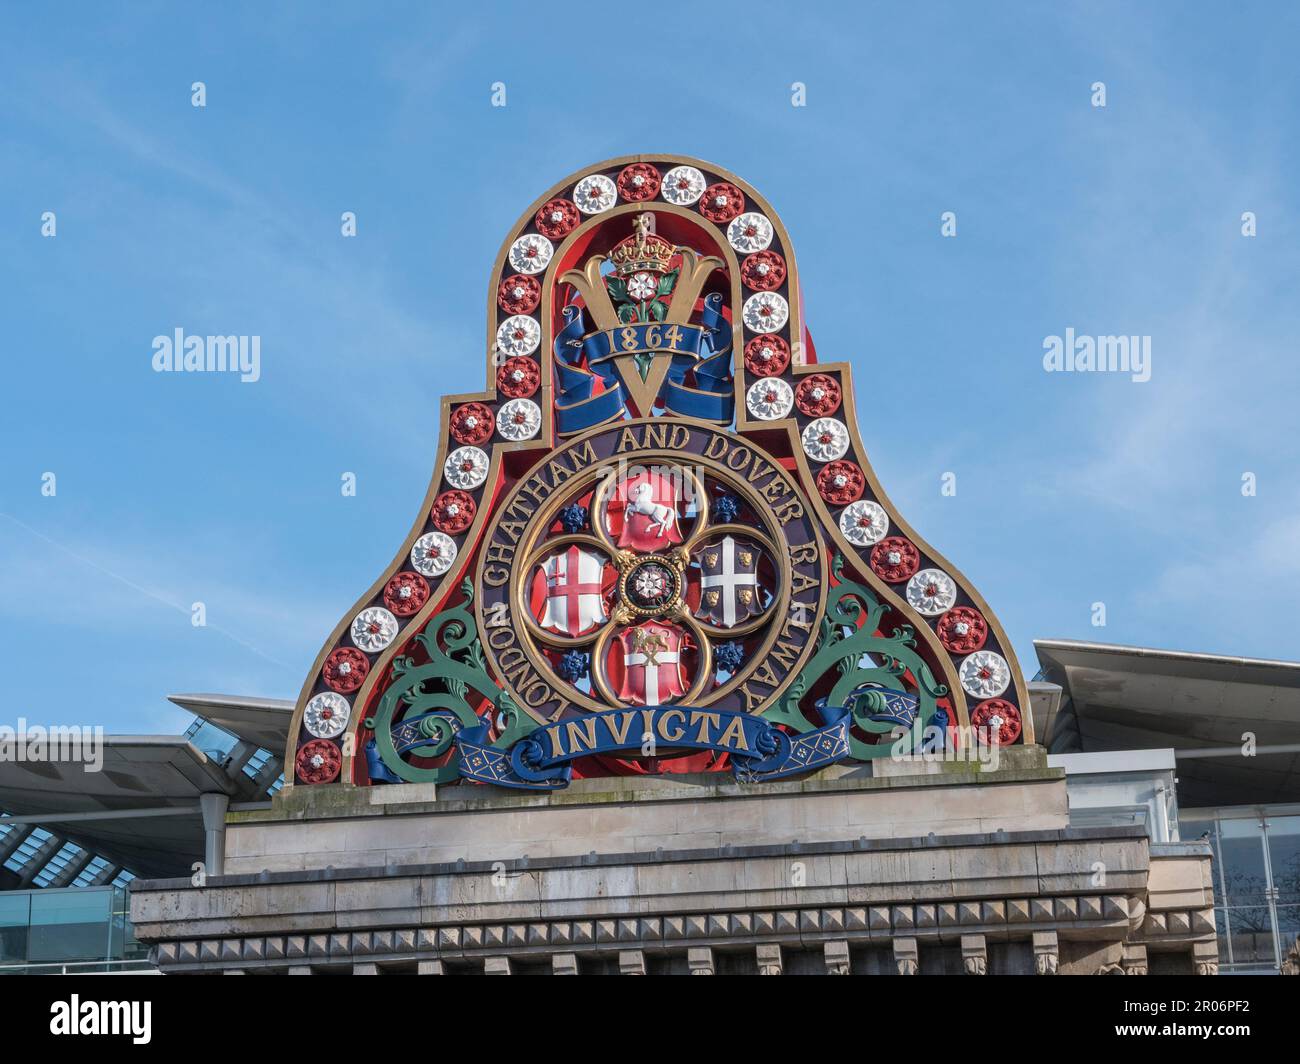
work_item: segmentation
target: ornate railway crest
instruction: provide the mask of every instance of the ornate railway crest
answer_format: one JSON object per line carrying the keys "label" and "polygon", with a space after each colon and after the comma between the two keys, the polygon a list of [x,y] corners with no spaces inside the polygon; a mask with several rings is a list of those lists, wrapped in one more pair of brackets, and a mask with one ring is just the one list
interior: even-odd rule
{"label": "ornate railway crest", "polygon": [[504,243],[491,283],[487,392],[443,399],[441,448],[425,511],[392,565],[332,633],[302,691],[289,751],[298,784],[424,781],[552,789],[579,775],[728,770],[750,783],[939,744],[1029,742],[1025,685],[998,622],[970,583],[903,522],[875,480],[856,428],[848,366],[818,363],[802,316],[793,250],[775,214],[750,186],[706,163],[664,156],[643,156],[599,165],[562,183],[533,205]]}
{"label": "ornate railway crest", "polygon": [[[520,708],[539,722],[553,721],[576,709],[593,711],[623,704],[651,704],[644,697],[750,712],[779,693],[811,650],[827,584],[825,548],[807,499],[777,459],[726,430],[700,422],[653,417],[617,421],[574,438],[496,503],[496,517],[488,526],[476,578],[476,611],[488,662]],[[640,676],[646,667],[630,641],[648,631],[671,644],[675,662],[662,683]]]}

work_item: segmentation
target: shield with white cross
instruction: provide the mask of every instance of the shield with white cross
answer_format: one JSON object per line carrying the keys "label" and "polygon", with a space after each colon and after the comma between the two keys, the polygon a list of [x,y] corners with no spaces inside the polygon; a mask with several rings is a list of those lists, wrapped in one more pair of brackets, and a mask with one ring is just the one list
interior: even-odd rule
{"label": "shield with white cross", "polygon": [[684,633],[676,627],[651,621],[621,632],[611,648],[612,652],[622,656],[623,678],[617,697],[626,704],[654,706],[668,703],[686,693],[686,683],[682,658]]}
{"label": "shield with white cross", "polygon": [[760,556],[758,549],[751,543],[738,541],[729,534],[716,543],[705,546],[698,556],[701,572],[699,605],[696,612],[697,617],[719,627],[732,628],[760,615],[764,611],[757,571]]}

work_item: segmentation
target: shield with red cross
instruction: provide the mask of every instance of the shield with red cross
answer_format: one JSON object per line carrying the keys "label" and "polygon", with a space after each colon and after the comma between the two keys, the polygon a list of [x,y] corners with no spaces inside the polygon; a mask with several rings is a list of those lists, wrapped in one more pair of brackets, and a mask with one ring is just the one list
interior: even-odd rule
{"label": "shield with red cross", "polygon": [[617,493],[619,499],[623,502],[622,525],[617,541],[617,546],[645,552],[659,551],[682,542],[678,510],[678,484],[677,479],[658,470],[650,470],[625,479],[619,486]]}
{"label": "shield with red cross", "polygon": [[617,696],[626,704],[654,706],[668,703],[684,695],[687,689],[682,659],[683,645],[683,632],[674,626],[648,622],[621,632],[611,647],[611,655],[621,655],[622,681]]}
{"label": "shield with red cross", "polygon": [[550,556],[539,569],[545,585],[544,611],[539,622],[541,626],[574,637],[589,631],[607,619],[608,613],[602,587],[605,562],[600,555],[574,544],[566,549]]}

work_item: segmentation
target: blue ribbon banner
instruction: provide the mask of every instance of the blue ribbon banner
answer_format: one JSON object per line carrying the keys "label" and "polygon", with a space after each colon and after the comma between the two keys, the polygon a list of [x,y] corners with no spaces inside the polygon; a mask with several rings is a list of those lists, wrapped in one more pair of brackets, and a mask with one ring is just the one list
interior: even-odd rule
{"label": "blue ribbon banner", "polygon": [[609,710],[539,727],[506,750],[488,747],[488,724],[462,729],[456,737],[459,775],[471,781],[521,789],[552,790],[563,788],[570,782],[574,758],[634,751],[641,757],[652,740],[656,750],[710,750],[731,755],[734,777],[742,783],[763,782],[805,773],[841,760],[849,754],[850,715],[847,707],[826,707],[826,725],[791,737],[758,715],[678,706],[661,706]]}
{"label": "blue ribbon banner", "polygon": [[[573,303],[563,309],[565,324],[554,341],[559,392],[556,402],[558,429],[563,435],[586,430],[622,414],[627,403],[614,361],[618,356],[638,354],[672,358],[659,397],[667,413],[726,423],[732,420],[734,409],[731,362],[732,326],[722,314],[723,296],[713,292],[705,298],[699,324],[632,323],[608,330],[587,332],[583,308]],[[696,385],[688,385],[685,378],[693,370]],[[596,392],[596,380],[601,382],[604,390]]]}

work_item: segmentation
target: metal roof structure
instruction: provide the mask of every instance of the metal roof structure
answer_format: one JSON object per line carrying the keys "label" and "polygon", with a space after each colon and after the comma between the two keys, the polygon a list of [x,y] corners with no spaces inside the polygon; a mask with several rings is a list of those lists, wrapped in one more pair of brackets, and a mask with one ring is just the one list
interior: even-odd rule
{"label": "metal roof structure", "polygon": [[1030,690],[1037,735],[1051,753],[1067,753],[1172,748],[1177,762],[1179,798],[1183,807],[1300,802],[1300,663],[1062,640],[1036,640],[1034,645],[1042,668]]}
{"label": "metal roof structure", "polygon": [[211,694],[177,694],[168,696],[169,701],[237,737],[278,754],[284,750],[294,706],[293,701],[239,696],[231,696]]}
{"label": "metal roof structure", "polygon": [[96,765],[80,760],[0,760],[0,889],[99,884],[124,881],[135,875],[154,877],[188,874],[191,865],[204,857],[203,795],[221,795],[231,804],[263,801],[281,785],[281,762],[293,703],[276,700],[210,695],[175,695],[170,699],[198,717],[184,735],[106,736]]}

